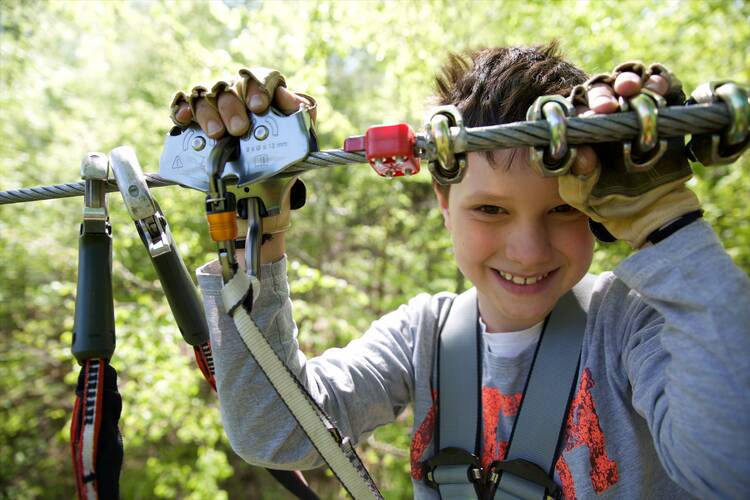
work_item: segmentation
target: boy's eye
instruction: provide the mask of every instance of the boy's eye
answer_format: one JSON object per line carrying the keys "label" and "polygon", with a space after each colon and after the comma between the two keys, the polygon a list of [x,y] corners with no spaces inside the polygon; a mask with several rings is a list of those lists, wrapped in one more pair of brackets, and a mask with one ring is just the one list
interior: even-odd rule
{"label": "boy's eye", "polygon": [[479,205],[474,210],[484,215],[496,215],[502,213],[503,209],[501,207],[490,205]]}
{"label": "boy's eye", "polygon": [[554,213],[564,213],[562,214],[576,213],[579,211],[578,210],[568,204],[564,204],[554,207],[551,211]]}

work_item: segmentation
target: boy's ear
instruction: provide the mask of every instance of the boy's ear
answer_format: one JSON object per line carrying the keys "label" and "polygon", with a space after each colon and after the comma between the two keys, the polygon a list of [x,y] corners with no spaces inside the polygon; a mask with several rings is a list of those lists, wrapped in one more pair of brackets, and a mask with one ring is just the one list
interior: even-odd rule
{"label": "boy's ear", "polygon": [[448,202],[449,192],[443,191],[437,183],[433,182],[433,189],[439,204],[440,209],[444,219],[444,223],[445,227],[449,230],[451,229],[450,225],[449,210]]}

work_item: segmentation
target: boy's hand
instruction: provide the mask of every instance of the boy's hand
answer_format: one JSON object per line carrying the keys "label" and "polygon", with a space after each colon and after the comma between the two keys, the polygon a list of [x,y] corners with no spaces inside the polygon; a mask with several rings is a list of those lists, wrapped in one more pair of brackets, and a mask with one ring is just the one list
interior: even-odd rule
{"label": "boy's hand", "polygon": [[301,104],[306,104],[310,109],[311,118],[315,121],[316,103],[311,97],[295,93],[288,90],[283,76],[278,71],[265,68],[254,68],[239,70],[239,78],[228,81],[221,80],[212,85],[195,85],[189,93],[177,92],[171,104],[171,115],[173,122],[179,126],[185,126],[196,122],[206,134],[215,139],[222,137],[226,132],[234,136],[241,136],[247,132],[250,126],[248,110],[256,114],[264,114],[271,104],[284,113],[296,112]]}
{"label": "boy's hand", "polygon": [[[171,118],[176,125],[184,127],[196,122],[209,137],[216,139],[221,138],[226,133],[235,136],[243,136],[251,126],[248,110],[256,115],[265,113],[271,105],[284,113],[292,113],[298,110],[302,103],[308,106],[311,118],[314,123],[316,116],[316,102],[312,97],[287,90],[284,77],[278,71],[266,68],[240,69],[238,78],[227,81],[221,80],[211,85],[196,85],[187,93],[181,91],[176,93],[171,104]],[[263,217],[263,232],[267,241],[262,245],[261,256],[262,263],[275,261],[283,255],[285,250],[283,233],[290,227],[290,209],[299,208],[304,204],[305,192],[304,184],[296,178],[291,178],[284,191],[280,212],[276,216]]]}
{"label": "boy's hand", "polygon": [[[635,248],[640,248],[652,232],[685,214],[700,208],[698,198],[684,185],[693,173],[688,164],[683,138],[668,140],[668,147],[664,155],[650,170],[643,172],[627,172],[623,158],[622,143],[608,143],[578,148],[578,156],[570,174],[559,177],[560,195],[566,202],[585,213],[594,221],[602,224],[616,238],[626,241]],[[619,96],[626,99],[636,95],[645,88],[666,98],[668,104],[681,104],[685,101],[680,82],[663,66],[655,64],[647,69],[638,63],[626,63],[618,67],[613,74],[597,75],[571,94],[580,116],[611,113],[619,110]]]}

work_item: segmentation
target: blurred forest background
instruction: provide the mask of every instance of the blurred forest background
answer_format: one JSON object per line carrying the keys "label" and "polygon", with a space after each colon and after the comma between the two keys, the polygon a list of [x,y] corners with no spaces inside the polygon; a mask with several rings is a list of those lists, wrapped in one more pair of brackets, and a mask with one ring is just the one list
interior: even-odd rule
{"label": "blurred forest background", "polygon": [[[517,1],[301,2],[241,1],[0,1],[0,190],[78,181],[80,158],[88,151],[108,152],[118,145],[133,145],[146,172],[157,172],[163,137],[171,125],[167,109],[174,91],[232,74],[242,66],[261,65],[282,69],[291,88],[317,96],[321,148],[341,147],[344,137],[362,132],[370,125],[394,120],[421,125],[434,74],[451,50],[504,44],[538,44],[557,38],[567,56],[589,72],[609,71],[615,64],[636,58],[669,64],[690,91],[704,81],[720,77],[750,83],[750,4],[742,0]],[[407,180],[385,181],[364,165],[307,174],[308,206],[296,213],[289,241],[290,279],[302,347],[310,355],[347,342],[366,329],[370,321],[421,291],[460,290],[467,286],[456,271],[426,173]],[[176,327],[149,260],[117,193],[109,201],[114,233],[114,285],[118,347],[113,361],[124,403],[121,423],[126,455],[120,484],[123,498],[288,498],[265,471],[248,466],[233,454],[223,434],[216,399],[202,379]],[[0,206],[0,498],[73,498],[68,432],[77,368],[69,352],[75,300],[78,231],[82,198]],[[695,164],[696,177],[692,185],[702,199],[708,217],[737,265],[750,272],[750,154],[734,165],[707,169]],[[408,462],[410,415],[407,411],[398,422],[378,431],[360,447],[387,499],[411,498]],[[200,193],[172,187],[152,191],[169,218],[179,249],[191,270],[214,256],[207,234]],[[306,474],[324,498],[339,498],[342,490],[322,469]],[[610,269],[628,253],[622,245],[599,247],[594,270]]]}

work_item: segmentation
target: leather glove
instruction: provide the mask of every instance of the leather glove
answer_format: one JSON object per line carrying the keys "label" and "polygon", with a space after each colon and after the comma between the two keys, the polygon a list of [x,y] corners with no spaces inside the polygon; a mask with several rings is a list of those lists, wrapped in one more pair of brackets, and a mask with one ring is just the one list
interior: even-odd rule
{"label": "leather glove", "polygon": [[[627,172],[622,143],[605,143],[592,146],[598,157],[596,168],[589,175],[579,176],[572,173],[559,177],[559,190],[561,198],[572,206],[585,213],[594,221],[603,225],[609,233],[617,239],[627,241],[633,248],[641,248],[651,233],[685,214],[700,209],[700,203],[695,194],[686,187],[686,183],[692,175],[683,138],[679,137],[667,140],[667,149],[659,161],[649,170],[636,172]],[[584,104],[586,90],[596,83],[613,84],[619,73],[626,71],[634,72],[640,75],[642,84],[652,75],[658,74],[668,80],[669,87],[665,95],[668,104],[681,104],[685,101],[680,82],[662,65],[655,64],[646,69],[641,63],[627,63],[617,67],[612,74],[597,75],[582,85],[584,89],[574,88],[571,97],[575,104]]]}
{"label": "leather glove", "polygon": [[248,89],[251,82],[255,82],[260,90],[266,95],[268,104],[272,102],[277,86],[286,87],[285,79],[279,71],[261,67],[239,70],[239,77],[228,81],[220,80],[212,85],[200,84],[193,87],[189,93],[178,91],[173,98],[171,105],[171,119],[178,126],[186,125],[177,121],[176,114],[183,102],[188,103],[192,112],[192,117],[196,116],[195,104],[199,98],[205,98],[209,105],[218,111],[217,99],[221,92],[230,92],[239,98],[241,102],[247,103]]}

